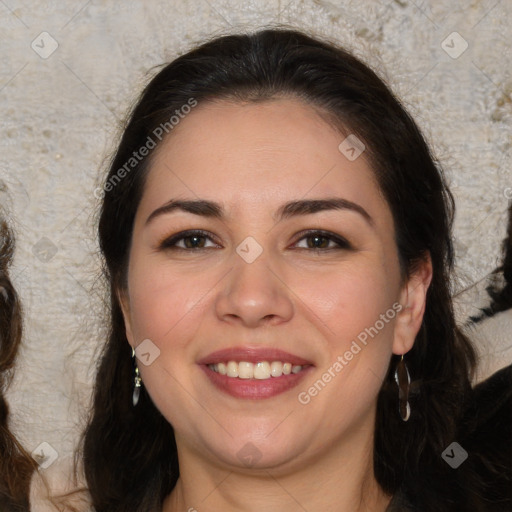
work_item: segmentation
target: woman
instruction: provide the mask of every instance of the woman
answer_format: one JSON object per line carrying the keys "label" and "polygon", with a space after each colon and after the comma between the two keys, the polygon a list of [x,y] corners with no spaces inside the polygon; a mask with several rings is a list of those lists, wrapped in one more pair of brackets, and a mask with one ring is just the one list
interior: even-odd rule
{"label": "woman", "polygon": [[22,330],[22,310],[17,294],[8,275],[8,270],[14,253],[14,238],[5,221],[1,218],[0,223],[0,367],[0,511],[5,512],[22,512],[29,510],[29,489],[31,477],[37,466],[35,462],[23,448],[9,429],[9,409],[4,395],[10,380],[16,357],[21,342]]}
{"label": "woman", "polygon": [[434,511],[487,510],[488,501],[475,470],[476,452],[464,460],[464,446],[455,447],[461,421],[469,407],[476,352],[455,326],[448,280],[453,258],[450,233],[454,207],[443,177],[415,123],[377,75],[345,50],[292,30],[266,30],[250,35],[233,35],[212,40],[170,63],[154,77],[131,112],[104,186],[99,233],[111,295],[111,329],[98,372],[92,416],[84,437],[83,452],[86,481],[96,511],[197,511],[238,510]]}

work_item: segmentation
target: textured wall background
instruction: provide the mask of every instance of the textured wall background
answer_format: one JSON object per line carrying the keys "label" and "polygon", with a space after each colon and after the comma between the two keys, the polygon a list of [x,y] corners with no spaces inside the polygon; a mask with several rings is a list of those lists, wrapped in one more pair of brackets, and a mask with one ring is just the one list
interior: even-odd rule
{"label": "textured wall background", "polygon": [[[512,196],[511,148],[512,140],[512,3],[505,0],[436,0],[371,0],[363,2],[343,0],[255,0],[243,3],[232,0],[141,1],[83,0],[40,1],[0,0],[1,54],[0,64],[1,148],[0,177],[3,181],[2,202],[7,206],[18,241],[13,276],[25,306],[25,339],[16,377],[8,396],[13,407],[14,427],[29,451],[47,441],[64,461],[73,449],[91,388],[95,359],[103,341],[102,316],[104,311],[93,219],[98,203],[94,193],[104,173],[104,161],[113,147],[118,124],[148,78],[150,67],[171,59],[209,35],[260,28],[271,23],[286,23],[334,38],[355,51],[383,75],[417,120],[446,170],[459,208],[455,225],[458,271],[454,291],[469,289],[458,297],[458,317],[461,322],[474,313],[486,275],[496,267],[505,233],[507,203]],[[487,331],[484,326],[475,331],[484,357],[480,378],[511,361],[512,315],[502,312]]]}

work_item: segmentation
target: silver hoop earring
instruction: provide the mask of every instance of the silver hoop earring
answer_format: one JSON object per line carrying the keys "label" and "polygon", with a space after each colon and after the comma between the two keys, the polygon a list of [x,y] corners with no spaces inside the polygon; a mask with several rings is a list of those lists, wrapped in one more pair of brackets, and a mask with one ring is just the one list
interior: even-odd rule
{"label": "silver hoop earring", "polygon": [[134,389],[132,399],[134,408],[137,404],[138,404],[140,395],[140,390],[142,381],[138,367],[135,358],[136,354],[135,353],[135,349],[132,348],[132,358],[134,358],[135,368]]}
{"label": "silver hoop earring", "polygon": [[410,375],[402,353],[401,359],[398,363],[395,370],[395,382],[397,383],[399,391],[398,395],[399,401],[399,414],[404,422],[408,421],[411,411],[409,402],[410,380]]}

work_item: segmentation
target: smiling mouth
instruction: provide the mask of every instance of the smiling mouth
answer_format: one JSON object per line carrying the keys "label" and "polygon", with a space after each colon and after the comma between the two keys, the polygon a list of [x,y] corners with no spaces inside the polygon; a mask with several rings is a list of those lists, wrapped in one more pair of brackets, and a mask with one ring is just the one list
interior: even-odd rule
{"label": "smiling mouth", "polygon": [[220,391],[239,399],[248,399],[252,400],[267,399],[289,391],[296,386],[314,370],[314,364],[297,365],[273,360],[275,361],[260,361],[255,363],[244,361],[232,361],[204,364],[199,367],[204,371],[211,384]]}
{"label": "smiling mouth", "polygon": [[295,387],[315,369],[313,362],[297,355],[273,347],[251,346],[235,346],[216,351],[199,359],[197,363],[211,384],[220,391],[239,399],[267,399],[289,391]]}
{"label": "smiling mouth", "polygon": [[249,379],[264,380],[282,377],[280,376],[300,373],[303,369],[311,365],[293,365],[289,362],[275,361],[262,361],[255,363],[244,361],[239,362],[231,360],[232,361],[222,362],[215,364],[209,364],[208,367],[213,371],[221,375],[231,378],[235,378],[249,380]]}

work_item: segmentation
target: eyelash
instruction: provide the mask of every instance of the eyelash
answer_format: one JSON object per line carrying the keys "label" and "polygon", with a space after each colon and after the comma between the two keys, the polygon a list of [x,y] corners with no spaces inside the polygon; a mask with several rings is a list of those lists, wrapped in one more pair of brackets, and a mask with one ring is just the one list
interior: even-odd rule
{"label": "eyelash", "polygon": [[[159,250],[170,250],[197,251],[211,249],[211,247],[202,247],[194,248],[178,247],[176,243],[187,238],[200,237],[208,238],[215,243],[215,242],[207,231],[199,230],[188,230],[176,234],[163,240],[163,241],[157,245]],[[299,233],[300,238],[295,243],[307,238],[315,236],[321,238],[325,238],[338,244],[338,247],[322,248],[298,248],[303,249],[323,252],[335,250],[349,250],[353,249],[350,243],[345,239],[330,232],[321,230],[306,230]]]}

